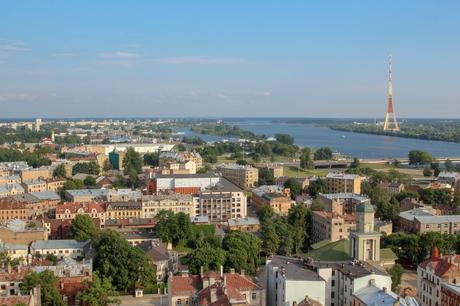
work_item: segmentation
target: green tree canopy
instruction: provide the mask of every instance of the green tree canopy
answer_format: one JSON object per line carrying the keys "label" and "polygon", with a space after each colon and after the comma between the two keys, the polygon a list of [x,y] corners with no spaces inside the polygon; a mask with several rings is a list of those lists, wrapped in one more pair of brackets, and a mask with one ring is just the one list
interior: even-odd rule
{"label": "green tree canopy", "polygon": [[54,177],[65,178],[67,174],[66,173],[66,169],[64,164],[61,164],[57,166],[53,172],[53,175]]}
{"label": "green tree canopy", "polygon": [[309,186],[308,187],[308,191],[311,197],[315,198],[317,197],[319,193],[324,193],[327,191],[326,182],[324,179],[317,178],[316,180],[310,182]]}
{"label": "green tree canopy", "polygon": [[80,300],[87,305],[94,306],[100,306],[117,305],[121,303],[121,300],[116,297],[118,295],[117,291],[113,287],[109,279],[105,278],[101,279],[97,273],[93,273],[92,278],[92,282],[85,281],[86,289],[79,296]]}
{"label": "green tree canopy", "polygon": [[89,215],[78,214],[72,222],[69,231],[69,235],[74,239],[80,241],[84,241],[92,239],[96,237],[98,233],[98,229]]}
{"label": "green tree canopy", "polygon": [[232,231],[225,236],[222,243],[223,247],[227,254],[225,266],[229,269],[233,268],[237,271],[245,270],[249,274],[254,275],[260,262],[259,254],[261,249],[261,240],[251,233],[247,233],[238,231]]}
{"label": "green tree canopy", "polygon": [[144,164],[147,165],[156,167],[159,166],[159,152],[154,152],[156,153],[147,153],[143,156]]}
{"label": "green tree canopy", "polygon": [[72,169],[73,175],[77,174],[78,173],[90,174],[94,175],[98,175],[100,170],[98,163],[94,161],[90,161],[92,162],[84,163],[78,163],[74,165]]}
{"label": "green tree canopy", "polygon": [[290,194],[292,199],[294,199],[299,195],[300,195],[302,191],[302,187],[300,183],[294,178],[288,178],[284,184],[284,187],[290,189]]}
{"label": "green tree canopy", "polygon": [[96,179],[92,176],[87,176],[83,181],[84,185],[87,186],[96,186]]}
{"label": "green tree canopy", "polygon": [[126,150],[126,153],[123,162],[124,171],[126,174],[135,173],[137,174],[142,172],[143,161],[141,158],[139,153],[134,150],[134,148],[130,147]]}
{"label": "green tree canopy", "polygon": [[317,160],[331,160],[333,156],[333,154],[332,150],[328,147],[324,147],[317,149],[314,153],[314,159]]}
{"label": "green tree canopy", "polygon": [[20,285],[20,289],[23,294],[28,294],[33,288],[40,287],[41,302],[43,306],[64,306],[67,304],[64,301],[57,288],[58,279],[51,270],[46,270],[40,273],[36,272],[31,272],[26,275]]}
{"label": "green tree canopy", "polygon": [[428,165],[432,162],[433,158],[428,152],[419,150],[411,150],[408,155],[410,165]]}
{"label": "green tree canopy", "polygon": [[300,167],[303,169],[313,169],[314,167],[314,163],[311,157],[311,149],[307,147],[306,147],[301,150],[300,161]]}
{"label": "green tree canopy", "polygon": [[275,184],[275,179],[272,172],[269,168],[265,167],[259,169],[259,174],[258,183],[260,186],[265,185],[271,185]]}

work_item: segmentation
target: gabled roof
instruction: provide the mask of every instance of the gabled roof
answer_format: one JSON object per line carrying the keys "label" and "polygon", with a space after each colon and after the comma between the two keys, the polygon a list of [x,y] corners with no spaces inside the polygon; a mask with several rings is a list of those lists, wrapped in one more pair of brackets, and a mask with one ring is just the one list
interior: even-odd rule
{"label": "gabled roof", "polygon": [[423,269],[427,269],[428,267],[434,270],[435,274],[439,277],[443,277],[448,271],[455,271],[456,273],[460,273],[460,267],[459,269],[456,265],[454,265],[459,263],[460,261],[460,255],[456,255],[452,258],[455,262],[456,263],[452,265],[449,261],[449,256],[436,258],[429,258],[422,262],[419,266],[423,268]]}

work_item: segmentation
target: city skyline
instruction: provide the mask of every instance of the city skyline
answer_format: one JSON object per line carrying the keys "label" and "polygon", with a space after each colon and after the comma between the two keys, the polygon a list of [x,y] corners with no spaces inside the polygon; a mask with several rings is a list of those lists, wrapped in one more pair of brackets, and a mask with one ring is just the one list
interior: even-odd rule
{"label": "city skyline", "polygon": [[310,117],[382,118],[386,108],[387,78],[387,55],[392,50],[394,67],[394,98],[399,118],[460,118],[458,106],[460,95],[457,91],[460,43],[456,40],[460,23],[455,13],[460,7],[455,1],[446,1],[441,5],[424,1],[413,3],[364,3],[357,1],[342,3],[337,1],[326,4],[255,2],[214,3],[210,1],[188,3],[170,2],[161,4],[144,1],[128,4],[120,1],[72,2],[61,3],[43,1],[36,3],[0,2],[0,104],[3,118],[40,117],[44,118],[111,117]]}

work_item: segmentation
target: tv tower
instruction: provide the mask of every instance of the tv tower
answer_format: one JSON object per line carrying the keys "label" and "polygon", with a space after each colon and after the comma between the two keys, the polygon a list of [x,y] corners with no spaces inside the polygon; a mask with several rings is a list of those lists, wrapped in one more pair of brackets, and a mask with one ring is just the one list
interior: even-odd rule
{"label": "tv tower", "polygon": [[[388,97],[387,110],[385,118],[385,120],[383,128],[384,131],[391,131],[396,132],[400,131],[400,129],[397,121],[393,103],[392,82],[392,57],[390,53],[389,60],[389,70],[388,91]],[[393,122],[389,122],[391,121],[391,116]]]}

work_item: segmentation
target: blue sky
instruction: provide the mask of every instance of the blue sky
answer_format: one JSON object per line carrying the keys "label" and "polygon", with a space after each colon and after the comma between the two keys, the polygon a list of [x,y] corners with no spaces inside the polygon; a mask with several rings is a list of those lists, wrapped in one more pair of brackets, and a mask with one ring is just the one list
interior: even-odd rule
{"label": "blue sky", "polygon": [[391,49],[393,56],[394,102],[399,117],[460,117],[460,32],[460,1],[265,1],[45,1],[0,1],[0,117],[192,116],[382,117],[386,108],[387,74],[387,58]]}

